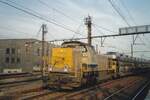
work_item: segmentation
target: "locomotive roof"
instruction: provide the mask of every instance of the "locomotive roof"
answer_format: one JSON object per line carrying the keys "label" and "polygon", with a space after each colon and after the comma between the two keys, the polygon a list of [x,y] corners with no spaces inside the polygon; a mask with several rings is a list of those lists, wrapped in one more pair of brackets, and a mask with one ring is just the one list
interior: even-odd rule
{"label": "locomotive roof", "polygon": [[63,42],[62,45],[68,44],[72,44],[83,45],[88,45],[88,44],[83,42],[77,41],[66,41],[68,42]]}

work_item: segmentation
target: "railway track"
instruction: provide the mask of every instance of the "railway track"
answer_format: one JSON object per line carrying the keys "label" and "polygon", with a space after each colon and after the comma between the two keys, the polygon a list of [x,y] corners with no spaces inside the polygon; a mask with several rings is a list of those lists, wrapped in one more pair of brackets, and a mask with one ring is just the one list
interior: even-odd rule
{"label": "railway track", "polygon": [[[17,77],[15,73],[15,76],[14,73],[11,77],[11,75],[7,75],[10,77],[6,78],[6,76],[4,79],[0,79],[0,88],[2,88],[10,85],[11,87],[12,85],[18,83],[16,84],[20,83],[33,81],[36,80],[34,81],[42,79],[41,78],[41,74],[38,73],[34,74],[24,74],[20,73],[22,74],[17,74]],[[3,76],[2,74],[1,78]]]}
{"label": "railway track", "polygon": [[[9,88],[9,92],[7,91],[3,92],[2,97],[9,97],[14,98],[20,100],[58,100],[64,100],[68,99],[77,100],[94,99],[107,100],[120,100],[120,98],[126,98],[127,100],[129,94],[127,93],[129,92],[128,90],[129,88],[135,90],[137,90],[134,88],[138,88],[146,82],[146,79],[140,76],[128,76],[130,77],[126,77],[114,80],[110,80],[110,81],[95,85],[87,88],[83,88],[72,90],[65,90],[61,91],[49,89],[44,89],[42,86],[42,81],[30,82],[27,83],[23,85],[19,85],[14,87]],[[6,90],[8,90],[7,88]],[[133,92],[132,90],[131,92]]]}
{"label": "railway track", "polygon": [[150,85],[149,76],[143,76],[145,77],[141,77],[141,79],[139,79],[127,84],[123,87],[112,93],[108,96],[103,99],[105,100],[121,100],[119,99],[124,100],[142,100],[144,99],[142,95],[144,90],[145,89]]}
{"label": "railway track", "polygon": [[[29,100],[27,99],[33,100],[37,100],[35,99],[42,100],[48,100],[46,99],[53,100],[64,100],[69,99],[76,100],[93,99],[112,100],[114,98],[113,100],[119,100],[120,99],[115,99],[117,98],[116,95],[122,92],[128,88],[130,88],[135,84],[137,84],[142,81],[145,82],[145,79],[141,78],[143,77],[135,76],[130,76],[130,77],[113,80],[100,84],[98,84],[92,87],[81,89],[76,90],[64,91],[50,90],[40,89],[37,91],[33,91],[27,92],[19,96],[18,98],[24,100]],[[128,82],[128,84],[125,83]]]}
{"label": "railway track", "polygon": [[145,91],[148,86],[150,86],[150,81],[147,81],[139,90],[132,98],[132,100],[139,100],[143,98],[142,96],[144,91]]}
{"label": "railway track", "polygon": [[[35,86],[37,86],[37,88],[42,87],[42,84],[41,75],[37,74],[38,73],[34,74],[24,74],[20,73],[22,74],[17,74],[17,78],[16,76],[15,78],[16,74],[8,77],[9,78],[4,77],[6,78],[0,80],[0,97],[10,97],[7,95],[11,95],[12,96],[15,92],[18,96],[18,93],[22,93],[22,91],[27,91],[31,89],[36,88]],[[38,86],[36,85],[37,83],[38,85]]]}
{"label": "railway track", "polygon": [[[104,100],[115,100],[116,99],[116,100],[119,100],[119,97],[121,99],[121,97],[120,97],[122,92],[124,92],[126,90],[127,91],[127,89],[131,88],[136,85],[134,85],[141,81],[141,80],[138,80],[138,81],[137,80],[133,81],[134,82],[128,83],[128,85],[127,85],[126,86],[112,93],[112,94],[109,95],[108,97],[104,98]],[[128,97],[126,99],[130,99]],[[114,99],[114,98],[116,98]],[[118,99],[117,99],[118,98]]]}
{"label": "railway track", "polygon": [[53,90],[42,90],[44,91],[39,92],[41,91],[38,91],[34,94],[35,93],[27,94],[27,96],[20,97],[19,99],[26,100],[38,100],[36,99],[43,100],[41,99],[48,100],[46,99],[53,100],[57,100],[57,97],[59,99],[64,96],[68,94],[68,92],[64,92],[66,91],[62,92]]}
{"label": "railway track", "polygon": [[[130,78],[126,79],[127,78],[123,79],[120,79],[111,81],[98,85],[94,87],[92,87],[88,89],[83,90],[79,92],[73,93],[71,94],[66,96],[64,100],[67,99],[79,100],[82,99],[80,100],[85,99],[101,99],[103,100],[104,98],[104,94],[106,97],[106,93],[108,95],[110,95],[110,91],[115,91],[119,90],[116,88],[115,90],[115,88],[112,90],[112,88],[116,86],[119,85],[121,86],[119,87],[120,89],[122,85],[122,88],[124,84],[122,84],[126,82],[131,83],[133,82],[137,79],[133,80],[133,77]],[[121,81],[121,84],[120,83]]]}
{"label": "railway track", "polygon": [[0,80],[4,79],[15,78],[24,77],[28,77],[29,76],[30,77],[32,75],[40,75],[42,73],[38,72],[34,72],[30,73],[25,72],[23,73],[3,73],[5,74],[1,73],[0,76]]}
{"label": "railway track", "polygon": [[2,89],[1,89],[0,93],[0,97],[5,97],[3,98],[8,97],[10,97],[15,98],[23,94],[30,93],[31,92],[38,91],[43,89],[42,81],[40,80],[36,81],[28,82],[27,83],[21,84],[16,84],[16,86],[10,87],[6,87]]}
{"label": "railway track", "polygon": [[[40,100],[45,99],[56,100],[60,99],[60,98],[65,100],[68,95],[72,94],[72,96],[74,92],[78,90],[73,91],[67,90],[63,91],[53,90],[44,90],[42,91],[40,90],[35,92],[33,90],[33,92],[22,95],[19,99],[20,99],[26,100],[31,99],[35,100],[34,99],[36,100],[38,98]],[[92,87],[91,87],[87,89],[82,89],[84,90],[80,89],[78,91],[80,92],[76,92],[79,94],[90,90],[91,89],[96,89]],[[111,83],[112,82],[108,82],[107,84]]]}

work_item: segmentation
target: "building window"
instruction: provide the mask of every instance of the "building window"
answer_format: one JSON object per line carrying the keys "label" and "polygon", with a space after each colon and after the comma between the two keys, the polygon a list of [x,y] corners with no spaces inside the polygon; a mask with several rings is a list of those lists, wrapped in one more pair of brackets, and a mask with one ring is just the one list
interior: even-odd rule
{"label": "building window", "polygon": [[15,58],[11,58],[11,63],[15,63]]}
{"label": "building window", "polygon": [[40,48],[38,48],[37,51],[37,55],[40,56]]}
{"label": "building window", "polygon": [[5,59],[5,63],[9,63],[9,57],[6,57]]}
{"label": "building window", "polygon": [[20,54],[21,52],[21,50],[19,49],[17,49],[17,53]]}
{"label": "building window", "polygon": [[115,61],[114,63],[113,61],[113,65],[116,65]]}
{"label": "building window", "polygon": [[49,49],[47,49],[46,52],[46,56],[50,55],[49,54]]}
{"label": "building window", "polygon": [[6,54],[10,54],[10,48],[6,48]]}
{"label": "building window", "polygon": [[11,51],[12,54],[15,54],[15,48],[12,48]]}
{"label": "building window", "polygon": [[20,63],[20,58],[17,58],[17,63]]}

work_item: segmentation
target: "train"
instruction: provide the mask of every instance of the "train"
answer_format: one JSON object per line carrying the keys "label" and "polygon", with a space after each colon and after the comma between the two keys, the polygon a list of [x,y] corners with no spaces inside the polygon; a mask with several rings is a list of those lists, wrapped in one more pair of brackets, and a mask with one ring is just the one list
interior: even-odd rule
{"label": "train", "polygon": [[67,42],[63,42],[61,46],[60,47],[52,48],[52,53],[49,62],[48,67],[44,70],[47,74],[47,78],[43,78],[43,82],[45,83],[45,86],[52,88],[75,88],[89,85],[106,80],[122,76],[129,75],[135,73],[141,73],[149,70],[150,65],[150,61],[148,60],[132,57],[114,52],[109,52],[106,54],[100,54],[96,52],[93,46],[89,45],[86,43],[78,41],[69,41]]}

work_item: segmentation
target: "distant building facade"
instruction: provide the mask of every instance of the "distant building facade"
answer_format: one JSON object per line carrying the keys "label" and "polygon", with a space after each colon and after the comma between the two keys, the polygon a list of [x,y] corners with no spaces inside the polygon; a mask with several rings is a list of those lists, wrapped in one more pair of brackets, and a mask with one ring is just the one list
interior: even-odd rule
{"label": "distant building facade", "polygon": [[[30,72],[32,71],[34,66],[40,66],[42,57],[41,54],[42,49],[41,46],[41,42],[39,40],[33,39],[1,39],[0,42],[0,72],[4,72],[7,73],[12,71],[23,72]],[[46,42],[45,43],[45,55],[50,56],[51,48],[53,45]]]}

